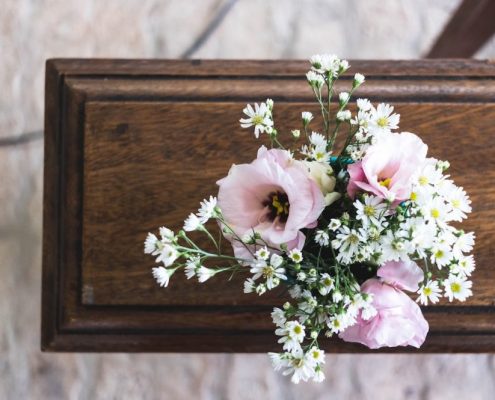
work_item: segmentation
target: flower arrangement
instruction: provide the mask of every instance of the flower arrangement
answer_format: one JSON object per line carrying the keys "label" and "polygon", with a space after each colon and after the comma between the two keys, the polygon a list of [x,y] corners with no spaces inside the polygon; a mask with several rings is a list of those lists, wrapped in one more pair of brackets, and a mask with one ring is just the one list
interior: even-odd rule
{"label": "flower arrangement", "polygon": [[[307,111],[301,113],[301,127],[286,134],[286,140],[292,143],[289,148],[281,143],[282,137],[274,122],[274,102],[269,99],[259,104],[247,105],[240,123],[242,128],[254,128],[255,138],[266,137],[271,147],[260,146],[255,160],[248,164],[233,165],[227,176],[218,181],[218,196],[203,200],[198,211],[188,216],[181,231],[176,234],[165,227],[159,228],[159,235],[148,233],[143,251],[156,257],[157,266],[151,270],[159,285],[166,287],[172,275],[179,269],[184,269],[186,276],[203,282],[222,272],[250,271],[251,276],[244,282],[244,292],[262,295],[280,285],[285,285],[292,300],[273,310],[272,317],[283,353],[269,353],[275,369],[292,376],[292,382],[324,379],[322,368],[325,356],[318,343],[319,337],[337,335],[345,341],[360,343],[372,349],[388,346],[422,346],[429,328],[418,304],[436,303],[442,298],[463,301],[472,294],[470,276],[476,266],[473,256],[474,232],[466,233],[450,224],[464,220],[471,211],[470,201],[463,188],[456,186],[446,173],[450,163],[427,157],[428,146],[412,132],[397,133],[400,117],[389,104],[374,105],[367,99],[356,99],[357,110],[354,114],[348,109],[349,101],[366,78],[361,74],[355,73],[349,92],[339,92],[335,106],[331,101],[336,95],[335,82],[349,67],[348,62],[332,55],[317,55],[310,58],[311,69],[305,76],[320,108],[323,125],[320,133],[312,130],[313,114]],[[233,252],[223,250],[221,240],[217,240],[206,225],[212,220],[232,247]],[[203,249],[191,238],[193,232],[206,235],[215,251]],[[337,137],[342,130],[346,136],[340,149],[336,149]],[[416,302],[405,292],[417,293]]]}

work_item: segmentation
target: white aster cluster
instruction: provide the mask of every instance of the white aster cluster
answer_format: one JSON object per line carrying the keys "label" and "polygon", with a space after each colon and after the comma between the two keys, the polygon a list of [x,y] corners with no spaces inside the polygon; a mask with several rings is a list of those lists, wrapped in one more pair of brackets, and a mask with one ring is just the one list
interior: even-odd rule
{"label": "white aster cluster", "polygon": [[426,164],[415,177],[412,186],[411,198],[395,205],[380,197],[369,194],[363,194],[357,197],[353,204],[355,214],[344,213],[341,218],[332,220],[327,229],[315,231],[314,241],[321,246],[331,246],[336,253],[336,260],[343,265],[352,265],[358,263],[370,263],[380,266],[389,261],[407,261],[412,260],[423,266],[426,272],[425,279],[418,292],[418,301],[423,304],[438,302],[442,294],[451,301],[455,299],[461,301],[472,295],[472,283],[469,278],[475,267],[474,257],[469,253],[473,250],[475,236],[473,232],[467,233],[454,227],[451,223],[463,221],[471,211],[470,201],[463,188],[456,186],[448,175],[444,174],[446,163],[427,158]]}

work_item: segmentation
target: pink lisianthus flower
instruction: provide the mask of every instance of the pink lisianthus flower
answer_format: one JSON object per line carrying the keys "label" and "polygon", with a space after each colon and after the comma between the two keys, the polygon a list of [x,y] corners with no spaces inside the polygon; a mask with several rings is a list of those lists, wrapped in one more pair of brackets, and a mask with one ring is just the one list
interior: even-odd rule
{"label": "pink lisianthus flower", "polygon": [[366,321],[359,315],[356,324],[346,329],[339,337],[350,342],[359,342],[371,348],[403,346],[408,345],[418,347],[424,342],[428,329],[428,324],[424,318],[418,305],[407,296],[402,290],[417,292],[420,283],[424,277],[424,273],[415,262],[409,260],[405,261],[391,261],[386,263],[378,269],[377,274],[380,279],[370,279],[361,286],[362,291],[373,295],[373,305],[377,311],[377,315]]}
{"label": "pink lisianthus flower", "polygon": [[405,346],[409,345],[418,348],[422,345],[426,337],[429,327],[418,305],[399,289],[378,279],[373,278],[366,281],[361,287],[361,291],[373,295],[373,305],[377,311],[376,315],[368,320],[364,320],[360,314],[355,325],[350,326],[338,336],[348,342],[355,342],[360,343],[372,349],[387,347]]}
{"label": "pink lisianthus flower", "polygon": [[349,165],[348,170],[350,178],[347,190],[350,197],[355,198],[357,192],[362,191],[370,193],[397,204],[410,198],[414,176],[425,163],[428,146],[416,135],[408,132],[387,134],[375,144],[369,147],[363,159],[356,163]]}
{"label": "pink lisianthus flower", "polygon": [[322,192],[316,182],[311,178],[307,167],[301,162],[292,159],[287,151],[276,149],[269,150],[263,146],[258,151],[257,158],[250,164],[233,165],[230,170],[228,176],[218,181],[219,188],[218,203],[226,223],[231,227],[236,235],[226,235],[232,243],[236,256],[242,258],[250,258],[250,252],[235,236],[243,238],[255,231],[270,245],[278,249],[284,244],[290,249],[302,249],[305,241],[305,236],[300,229],[315,227],[317,220],[326,205]]}
{"label": "pink lisianthus flower", "polygon": [[387,283],[401,290],[405,290],[415,292],[419,289],[419,284],[424,278],[424,272],[415,262],[411,260],[405,261],[391,261],[387,262],[378,269],[377,276]]}

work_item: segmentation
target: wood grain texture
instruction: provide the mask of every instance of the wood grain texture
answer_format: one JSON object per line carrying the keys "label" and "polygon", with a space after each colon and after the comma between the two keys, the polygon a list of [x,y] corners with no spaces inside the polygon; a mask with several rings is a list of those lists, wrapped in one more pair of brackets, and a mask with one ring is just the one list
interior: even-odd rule
{"label": "wood grain texture", "polygon": [[[285,296],[281,290],[261,297],[242,294],[242,275],[228,282],[222,275],[201,286],[177,274],[167,289],[158,288],[149,273],[154,260],[142,253],[145,234],[163,224],[179,230],[185,217],[207,195],[216,193],[215,181],[226,174],[231,164],[252,161],[259,143],[237,124],[246,101],[258,101],[270,97],[276,101],[275,116],[281,132],[297,127],[302,109],[317,112],[304,79],[305,62],[245,61],[54,60],[47,62],[44,227],[42,348],[46,350],[81,351],[163,351],[258,352],[277,348],[269,313],[273,305],[282,304]],[[495,117],[495,66],[485,61],[449,61],[379,62],[353,62],[353,69],[367,74],[367,83],[358,94],[376,101],[392,101],[401,115],[401,129],[418,133],[430,147],[430,156],[451,161],[451,176],[472,196],[474,212],[463,228],[477,231],[476,258],[479,266],[474,276],[474,295],[467,303],[447,304],[424,309],[432,331],[421,351],[439,352],[450,351],[482,352],[495,350],[495,298],[492,239],[495,232],[495,158],[493,121]],[[334,352],[367,352],[362,346],[330,340],[324,346]],[[384,351],[410,351],[402,348]],[[341,85],[353,78],[349,74]]]}

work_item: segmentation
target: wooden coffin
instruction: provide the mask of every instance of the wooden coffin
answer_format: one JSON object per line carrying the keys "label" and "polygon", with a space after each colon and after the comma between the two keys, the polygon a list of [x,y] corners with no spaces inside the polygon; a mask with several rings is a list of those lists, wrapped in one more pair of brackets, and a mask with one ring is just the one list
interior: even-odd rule
{"label": "wooden coffin", "polygon": [[[302,61],[198,61],[118,60],[49,60],[46,65],[46,94],[43,259],[42,350],[55,351],[183,352],[265,352],[279,349],[269,314],[273,306],[283,304],[285,295],[280,291],[262,296],[242,294],[244,273],[229,281],[221,275],[202,285],[175,274],[168,289],[159,288],[150,274],[154,259],[142,253],[145,234],[164,224],[178,231],[186,217],[206,195],[216,194],[215,181],[225,175],[232,163],[250,162],[260,144],[249,131],[240,129],[238,121],[244,104],[271,98],[275,101],[275,117],[281,132],[298,127],[301,110],[318,112],[304,77],[308,64]],[[464,229],[477,231],[477,269],[474,275],[474,296],[465,303],[444,304],[423,309],[432,329],[420,352],[485,352],[495,350],[495,277],[493,237],[495,230],[495,66],[488,61],[351,61],[352,71],[365,73],[368,82],[359,89],[358,95],[392,103],[401,114],[401,129],[418,133],[430,147],[430,156],[451,161],[451,176],[472,195],[474,210]],[[323,345],[329,352],[367,352],[365,347],[328,338]],[[350,84],[351,74],[341,80],[340,88]],[[396,352],[419,351],[408,347],[388,350]]]}

